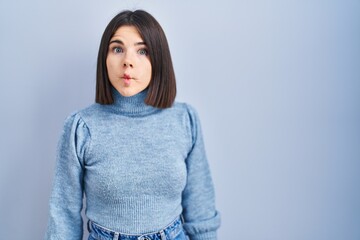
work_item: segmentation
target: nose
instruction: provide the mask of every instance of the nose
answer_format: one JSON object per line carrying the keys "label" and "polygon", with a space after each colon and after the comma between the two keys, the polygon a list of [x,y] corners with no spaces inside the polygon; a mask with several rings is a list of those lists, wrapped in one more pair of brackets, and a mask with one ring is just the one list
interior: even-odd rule
{"label": "nose", "polygon": [[130,53],[126,53],[123,63],[123,67],[126,67],[124,68],[128,67],[132,68],[134,67],[133,63],[133,59]]}
{"label": "nose", "polygon": [[127,61],[126,60],[123,64],[124,67],[128,67],[133,68],[133,64]]}

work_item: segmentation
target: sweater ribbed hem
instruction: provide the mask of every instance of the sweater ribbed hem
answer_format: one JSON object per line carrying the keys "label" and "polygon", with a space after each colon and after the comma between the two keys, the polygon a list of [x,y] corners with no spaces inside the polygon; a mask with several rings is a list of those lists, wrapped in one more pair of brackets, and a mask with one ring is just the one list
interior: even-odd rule
{"label": "sweater ribbed hem", "polygon": [[[110,229],[110,230],[126,234],[140,234],[157,231],[165,227],[178,216],[179,216],[182,210],[180,202],[173,202],[170,204],[165,201],[160,197],[154,197],[144,196],[138,197],[134,196],[132,197],[120,197],[112,201],[101,201],[99,198],[97,202],[89,202],[86,215],[91,220],[101,226]],[[95,206],[103,211],[100,212],[92,207]],[[163,212],[172,213],[164,216]],[[109,209],[107,205],[114,206],[113,208]],[[157,219],[157,221],[151,221],[152,218]]]}
{"label": "sweater ribbed hem", "polygon": [[217,238],[216,231],[212,231],[199,234],[201,233],[194,235],[189,235],[190,239],[191,240],[216,240]]}

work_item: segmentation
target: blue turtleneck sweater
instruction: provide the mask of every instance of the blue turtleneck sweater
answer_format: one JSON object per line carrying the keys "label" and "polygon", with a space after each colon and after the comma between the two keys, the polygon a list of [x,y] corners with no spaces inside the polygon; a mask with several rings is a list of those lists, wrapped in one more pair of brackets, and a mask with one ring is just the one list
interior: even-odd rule
{"label": "blue turtleneck sweater", "polygon": [[215,209],[213,185],[206,156],[198,117],[194,109],[185,103],[175,103],[171,108],[159,109],[145,104],[146,90],[131,97],[124,97],[113,88],[114,103],[110,105],[93,104],[89,107],[75,113],[66,119],[59,145],[52,193],[50,199],[50,211],[47,231],[45,240],[71,239],[82,240],[83,224],[81,213],[84,193],[86,197],[86,216],[96,223],[114,231],[131,234],[141,234],[161,230],[182,213],[184,221],[184,228],[191,240],[216,240],[216,230],[220,224],[220,217]]}

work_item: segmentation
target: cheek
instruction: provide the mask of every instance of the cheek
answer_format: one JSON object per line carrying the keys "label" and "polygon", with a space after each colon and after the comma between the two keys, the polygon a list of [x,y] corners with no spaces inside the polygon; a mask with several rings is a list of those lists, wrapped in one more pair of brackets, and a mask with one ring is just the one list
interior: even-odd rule
{"label": "cheek", "polygon": [[115,73],[115,72],[117,68],[115,66],[117,65],[113,62],[115,61],[110,58],[107,58],[106,63],[106,65],[108,73],[108,74],[112,75],[111,74]]}
{"label": "cheek", "polygon": [[148,74],[151,78],[152,72],[152,67],[150,62],[149,62],[146,68],[147,75]]}

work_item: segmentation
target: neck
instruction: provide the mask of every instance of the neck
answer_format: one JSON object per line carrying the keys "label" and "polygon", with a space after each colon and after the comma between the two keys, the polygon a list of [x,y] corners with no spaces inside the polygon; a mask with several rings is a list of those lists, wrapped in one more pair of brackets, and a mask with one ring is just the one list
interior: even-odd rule
{"label": "neck", "polygon": [[148,90],[146,89],[132,96],[126,97],[120,94],[116,89],[112,87],[112,94],[114,99],[114,103],[110,105],[112,109],[119,113],[126,115],[136,116],[137,115],[144,115],[149,114],[157,110],[157,108],[150,106],[145,103],[145,99],[147,95]]}

